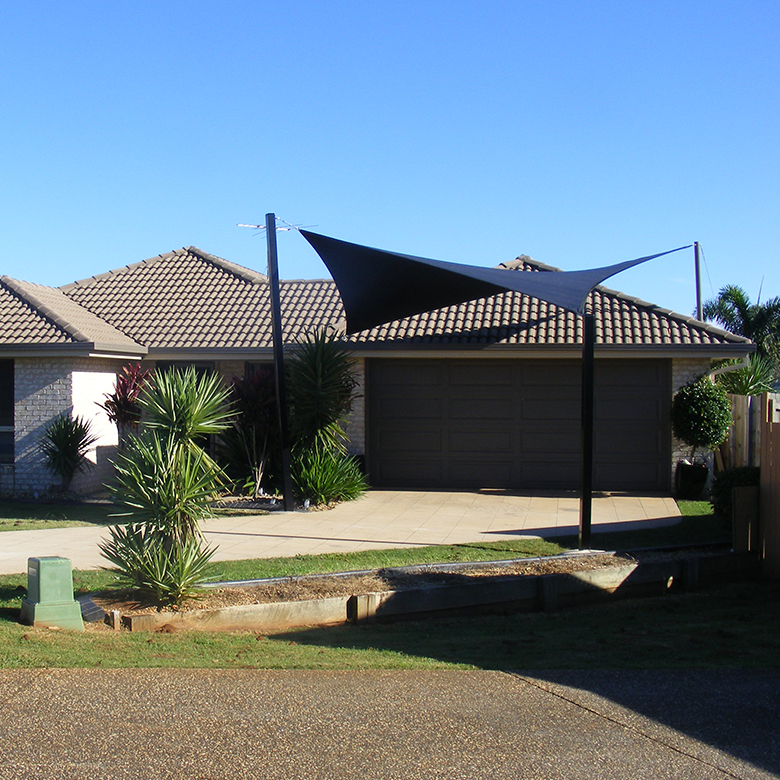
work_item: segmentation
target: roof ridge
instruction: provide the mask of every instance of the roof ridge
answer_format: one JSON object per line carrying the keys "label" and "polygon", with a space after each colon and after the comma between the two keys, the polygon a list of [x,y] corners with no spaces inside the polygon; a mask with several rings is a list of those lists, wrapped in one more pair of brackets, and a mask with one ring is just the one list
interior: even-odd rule
{"label": "roof ridge", "polygon": [[181,256],[187,253],[194,254],[202,260],[213,264],[238,277],[255,284],[266,284],[268,280],[267,276],[206,252],[194,246],[189,246],[164,253],[96,275],[69,283],[56,288],[67,294],[73,289],[79,287],[86,287],[108,278],[134,270],[141,266],[148,266],[176,256]]}
{"label": "roof ridge", "polygon": [[[26,303],[34,308],[36,312],[47,319],[77,341],[86,342],[92,341],[85,334],[55,311],[29,289],[25,289],[25,285],[30,285],[34,287],[42,287],[53,292],[58,292],[65,297],[63,292],[58,288],[17,280],[3,274],[0,280],[9,290]],[[90,311],[74,301],[70,301],[86,312]]]}
{"label": "roof ridge", "polygon": [[86,287],[113,276],[123,274],[133,270],[141,266],[155,264],[163,260],[183,253],[186,249],[180,249],[164,253],[130,264],[79,280],[61,286],[57,288],[66,294],[75,287]]}
{"label": "roof ridge", "polygon": [[519,270],[519,265],[530,265],[536,268],[540,271],[551,272],[562,272],[562,269],[557,267],[546,264],[535,260],[529,256],[523,254],[511,261],[503,262],[498,264],[497,268],[503,268],[509,270]]}
{"label": "roof ridge", "polygon": [[189,246],[184,249],[206,261],[211,263],[252,283],[259,284],[268,284],[268,277],[264,274],[237,264],[233,262],[206,252],[194,246]]}

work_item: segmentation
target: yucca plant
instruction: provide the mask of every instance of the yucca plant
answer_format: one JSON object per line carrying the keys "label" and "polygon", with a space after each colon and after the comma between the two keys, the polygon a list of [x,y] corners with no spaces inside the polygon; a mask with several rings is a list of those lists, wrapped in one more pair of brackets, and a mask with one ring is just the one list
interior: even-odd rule
{"label": "yucca plant", "polygon": [[141,599],[146,599],[163,606],[180,604],[184,600],[198,597],[200,587],[208,578],[215,549],[204,545],[200,538],[191,537],[180,543],[172,546],[166,545],[163,537],[146,524],[130,524],[126,526],[116,526],[109,529],[110,539],[100,544],[101,553],[114,566],[105,568],[118,574],[120,583],[138,590]]}
{"label": "yucca plant", "polygon": [[221,472],[203,450],[152,431],[135,438],[125,452],[119,455],[115,463],[116,484],[111,488],[125,516],[136,522],[142,522],[162,537],[168,538],[171,544],[182,544],[190,538],[199,537],[198,523],[211,515],[210,504],[221,485]]}
{"label": "yucca plant", "polygon": [[198,376],[193,369],[157,373],[138,400],[142,409],[144,430],[130,441],[128,447],[115,461],[116,483],[111,488],[119,505],[131,523],[125,530],[117,526],[110,531],[112,540],[102,551],[129,582],[160,603],[175,604],[189,595],[214,551],[204,547],[198,523],[210,514],[210,503],[222,484],[222,472],[198,442],[198,438],[225,430],[230,415],[225,403],[227,392],[217,376]]}
{"label": "yucca plant", "polygon": [[[757,354],[753,354],[749,358],[747,365],[737,369],[717,375],[716,380],[717,384],[727,392],[734,395],[751,396],[761,395],[765,392],[772,392],[775,376],[775,368],[770,360]],[[724,365],[734,364],[736,361],[730,361]]]}
{"label": "yucca plant", "polygon": [[309,334],[287,363],[287,380],[291,435],[296,447],[309,447],[319,440],[343,451],[345,436],[342,424],[343,417],[350,411],[355,389],[358,383],[353,370],[354,361],[347,347],[334,336],[320,332],[313,335]]}
{"label": "yucca plant", "polygon": [[97,441],[97,437],[92,434],[90,422],[79,416],[74,416],[69,412],[58,415],[46,428],[40,445],[50,471],[61,478],[61,490],[67,491],[75,475],[93,465],[86,456],[89,451]]}
{"label": "yucca plant", "polygon": [[229,424],[228,399],[229,392],[217,374],[199,375],[192,366],[183,370],[175,369],[155,373],[153,381],[139,398],[139,404],[144,414],[144,426],[147,430],[164,432],[165,436],[177,441],[184,441],[193,444],[203,437],[219,433],[225,430]]}
{"label": "yucca plant", "polygon": [[296,451],[293,456],[291,475],[294,489],[297,496],[317,504],[328,504],[335,501],[353,500],[361,496],[368,488],[367,481],[355,459],[329,447],[321,444],[316,444],[308,448]]}

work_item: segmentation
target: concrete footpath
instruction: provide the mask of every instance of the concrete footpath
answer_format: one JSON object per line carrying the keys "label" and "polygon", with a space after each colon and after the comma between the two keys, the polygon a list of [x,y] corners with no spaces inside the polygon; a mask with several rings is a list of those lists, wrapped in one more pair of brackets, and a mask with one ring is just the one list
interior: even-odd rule
{"label": "concrete footpath", "polygon": [[[413,546],[516,539],[520,536],[552,536],[578,533],[579,500],[569,495],[524,495],[502,491],[461,492],[403,491],[382,490],[370,492],[359,500],[342,504],[331,510],[286,512],[274,511],[266,515],[225,517],[208,521],[202,525],[207,541],[219,547],[214,560],[233,560]],[[105,564],[98,547],[107,530],[102,527],[79,527],[52,530],[0,532],[0,574],[26,572],[28,557],[59,556],[70,558],[75,569],[95,569]],[[669,497],[611,495],[593,499],[593,530],[596,535],[599,531],[675,524],[681,518],[675,501]]]}
{"label": "concrete footpath", "polygon": [[281,779],[508,780],[566,780],[776,778],[780,769],[780,673],[748,671],[667,671],[514,673],[479,671],[352,672],[225,670],[46,670],[0,671],[0,780],[103,780],[121,778],[209,780],[243,778]]}

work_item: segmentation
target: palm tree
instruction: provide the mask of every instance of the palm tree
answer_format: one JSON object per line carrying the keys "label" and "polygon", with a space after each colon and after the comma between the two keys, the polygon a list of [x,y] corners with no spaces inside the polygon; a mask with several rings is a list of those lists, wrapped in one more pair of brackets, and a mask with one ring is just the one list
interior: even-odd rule
{"label": "palm tree", "polygon": [[705,302],[703,309],[704,318],[716,322],[732,333],[748,338],[756,344],[758,355],[769,359],[776,365],[780,362],[780,296],[763,303],[752,304],[747,294],[740,286],[728,285],[721,289],[715,299]]}

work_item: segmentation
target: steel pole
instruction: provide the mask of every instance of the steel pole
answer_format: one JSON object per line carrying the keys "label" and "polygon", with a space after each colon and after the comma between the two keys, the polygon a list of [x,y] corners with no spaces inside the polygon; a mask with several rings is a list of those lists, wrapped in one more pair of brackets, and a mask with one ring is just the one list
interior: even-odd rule
{"label": "steel pole", "polygon": [[286,387],[284,365],[284,355],[278,268],[275,214],[269,212],[266,216],[266,229],[268,253],[268,271],[270,290],[273,339],[274,372],[281,447],[283,494],[283,507],[286,512],[294,509],[290,468],[290,455]]}
{"label": "steel pole", "polygon": [[695,276],[696,292],[696,304],[697,320],[702,321],[703,319],[703,312],[701,296],[700,260],[699,251],[699,243],[694,241]]}
{"label": "steel pole", "polygon": [[581,393],[581,469],[580,492],[579,549],[590,549],[591,545],[593,463],[594,457],[594,357],[595,331],[594,314],[586,313],[583,318],[582,370]]}

